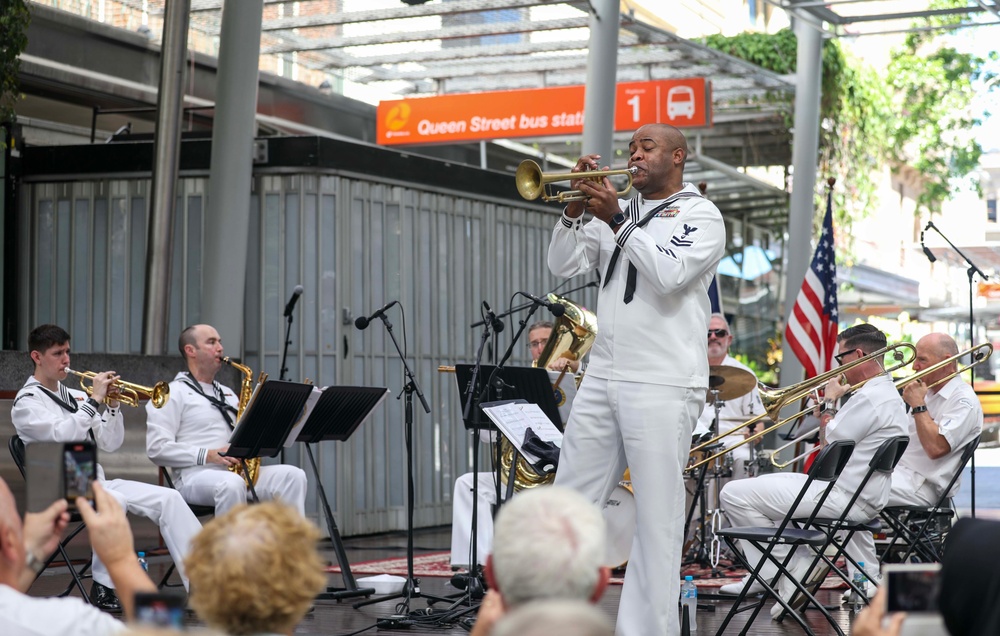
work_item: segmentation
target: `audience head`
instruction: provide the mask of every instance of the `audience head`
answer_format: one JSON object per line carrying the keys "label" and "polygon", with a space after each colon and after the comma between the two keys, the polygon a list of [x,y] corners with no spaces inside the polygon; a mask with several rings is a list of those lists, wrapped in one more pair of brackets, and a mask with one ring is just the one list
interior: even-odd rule
{"label": "audience head", "polygon": [[190,605],[211,627],[235,636],[260,633],[290,634],[325,584],[324,563],[315,547],[320,534],[315,526],[292,508],[278,502],[267,502],[249,506],[240,506],[209,522],[195,538],[185,563],[190,581]]}
{"label": "audience head", "polygon": [[614,627],[604,613],[591,604],[578,600],[545,600],[528,603],[514,610],[500,619],[495,626],[492,636],[614,636]]}
{"label": "audience head", "polygon": [[1000,562],[1000,523],[981,519],[963,518],[956,522],[948,535],[946,547],[942,562],[940,593],[940,610],[950,636],[975,636],[1000,633],[1000,574],[994,564]]}
{"label": "audience head", "polygon": [[606,536],[605,522],[599,509],[577,492],[561,486],[548,486],[521,492],[503,505],[495,523],[494,550],[487,563],[487,574],[489,585],[499,591],[506,608],[510,609],[533,600],[550,599],[566,599],[595,602],[604,591],[611,571],[605,566]]}

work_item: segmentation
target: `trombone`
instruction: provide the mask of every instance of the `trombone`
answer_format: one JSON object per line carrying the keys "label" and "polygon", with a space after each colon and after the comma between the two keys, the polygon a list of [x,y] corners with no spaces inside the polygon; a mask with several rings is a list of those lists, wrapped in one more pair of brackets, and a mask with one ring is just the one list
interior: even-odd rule
{"label": "trombone", "polygon": [[[854,367],[872,360],[881,360],[891,352],[897,363],[885,372],[891,373],[912,363],[915,356],[915,348],[911,343],[901,342],[883,348],[831,370],[782,389],[769,390],[758,382],[758,386],[765,412],[726,432],[692,448],[691,453],[697,452],[714,445],[724,438],[738,431],[756,424],[767,417],[775,423],[727,448],[686,467],[684,471],[689,471],[715,460],[734,449],[754,441],[813,410],[813,406],[803,409],[791,417],[779,419],[780,411],[785,407],[809,395],[833,378]],[[867,380],[851,386],[851,390],[858,390]],[[907,350],[910,355],[909,359],[904,358]]]}
{"label": "trombone", "polygon": [[[984,343],[975,347],[965,350],[903,378],[896,380],[895,385],[896,389],[901,392],[909,384],[935,372],[951,364],[968,355],[972,356],[971,362],[959,368],[940,379],[928,385],[928,389],[942,384],[963,373],[974,366],[988,360],[994,351],[991,343]],[[782,469],[820,450],[819,446],[808,450],[785,462],[777,461],[779,454],[784,450],[806,440],[815,434],[816,430],[814,429],[801,435],[772,451],[770,455],[770,461],[775,468]]]}
{"label": "trombone", "polygon": [[553,194],[549,192],[548,185],[555,182],[582,179],[588,179],[597,183],[601,183],[605,177],[620,175],[628,175],[628,183],[624,189],[617,192],[618,196],[622,197],[629,192],[632,186],[632,179],[637,170],[634,166],[627,169],[579,172],[557,173],[543,173],[539,165],[531,160],[525,160],[520,163],[515,175],[515,183],[518,191],[523,198],[529,200],[541,199],[547,202],[555,201],[561,203],[569,201],[580,201],[590,199],[579,190],[570,190]]}
{"label": "trombone", "polygon": [[[165,405],[169,397],[169,385],[165,382],[161,381],[152,387],[148,387],[128,382],[119,379],[110,384],[118,390],[118,395],[113,397],[109,396],[105,398],[105,402],[112,399],[129,406],[138,407],[140,400],[149,399],[155,408],[160,408]],[[80,379],[80,387],[89,395],[93,395],[93,387],[92,382],[97,373],[91,371],[79,372],[67,367],[63,370],[69,374],[77,375]],[[87,379],[91,380],[91,384],[84,383]]]}

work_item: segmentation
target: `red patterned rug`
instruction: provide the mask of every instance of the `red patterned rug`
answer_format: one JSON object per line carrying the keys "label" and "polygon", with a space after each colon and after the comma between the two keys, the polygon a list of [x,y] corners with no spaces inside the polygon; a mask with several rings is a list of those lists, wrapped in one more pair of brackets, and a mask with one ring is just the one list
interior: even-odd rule
{"label": "red patterned rug", "polygon": [[[698,566],[689,566],[684,568],[681,576],[692,575],[698,587],[717,587],[739,581],[744,573],[742,569],[721,568],[728,563],[720,563],[720,576],[713,576],[711,568],[702,568]],[[437,552],[414,556],[414,575],[418,577],[450,577],[455,573],[450,567],[450,552]],[[354,576],[364,576],[380,574],[388,574],[406,577],[407,571],[406,557],[396,557],[349,564]],[[831,589],[835,588],[846,587],[840,579],[835,577],[828,577],[822,587]],[[620,585],[623,581],[621,570],[615,570],[610,583]],[[331,573],[340,573],[340,566],[328,566],[327,571]]]}

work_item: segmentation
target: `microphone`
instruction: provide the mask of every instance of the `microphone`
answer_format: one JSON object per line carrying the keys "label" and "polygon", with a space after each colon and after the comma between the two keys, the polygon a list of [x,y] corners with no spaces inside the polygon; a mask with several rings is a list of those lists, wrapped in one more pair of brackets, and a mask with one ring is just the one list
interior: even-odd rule
{"label": "microphone", "polygon": [[565,314],[565,307],[559,303],[546,300],[525,292],[521,291],[520,294],[525,297],[534,301],[534,302],[547,308],[554,316],[559,317]]}
{"label": "microphone", "polygon": [[505,326],[504,322],[496,317],[496,316],[486,301],[484,300],[482,304],[483,307],[487,313],[485,319],[486,321],[490,323],[494,333],[499,333],[503,331]]}
{"label": "microphone", "polygon": [[936,262],[937,258],[930,249],[924,243],[924,236],[925,232],[929,229],[934,228],[933,223],[929,221],[923,230],[921,230],[920,237],[920,242],[924,253],[930,263]]}
{"label": "microphone", "polygon": [[381,308],[368,317],[358,317],[355,321],[355,326],[360,330],[366,329],[370,322],[383,316],[386,311],[398,303],[398,300],[394,300]]}
{"label": "microphone", "polygon": [[302,294],[304,290],[302,285],[296,285],[288,302],[285,307],[283,316],[287,318],[290,316],[299,298]]}

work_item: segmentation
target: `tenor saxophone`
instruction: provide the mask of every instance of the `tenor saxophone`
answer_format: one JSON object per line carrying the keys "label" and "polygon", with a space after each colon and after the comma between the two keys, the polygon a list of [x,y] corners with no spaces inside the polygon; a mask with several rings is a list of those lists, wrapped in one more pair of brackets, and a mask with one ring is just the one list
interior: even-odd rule
{"label": "tenor saxophone", "polygon": [[[241,417],[251,398],[254,390],[253,371],[247,366],[235,362],[229,357],[224,357],[221,361],[240,371],[243,375],[241,385],[237,410],[237,421]],[[261,461],[259,457],[246,459],[248,479],[242,470],[242,463],[228,466],[228,470],[242,475],[248,487],[252,484],[256,486],[259,476],[259,470]],[[259,379],[259,384],[267,380],[267,374],[262,372]]]}

